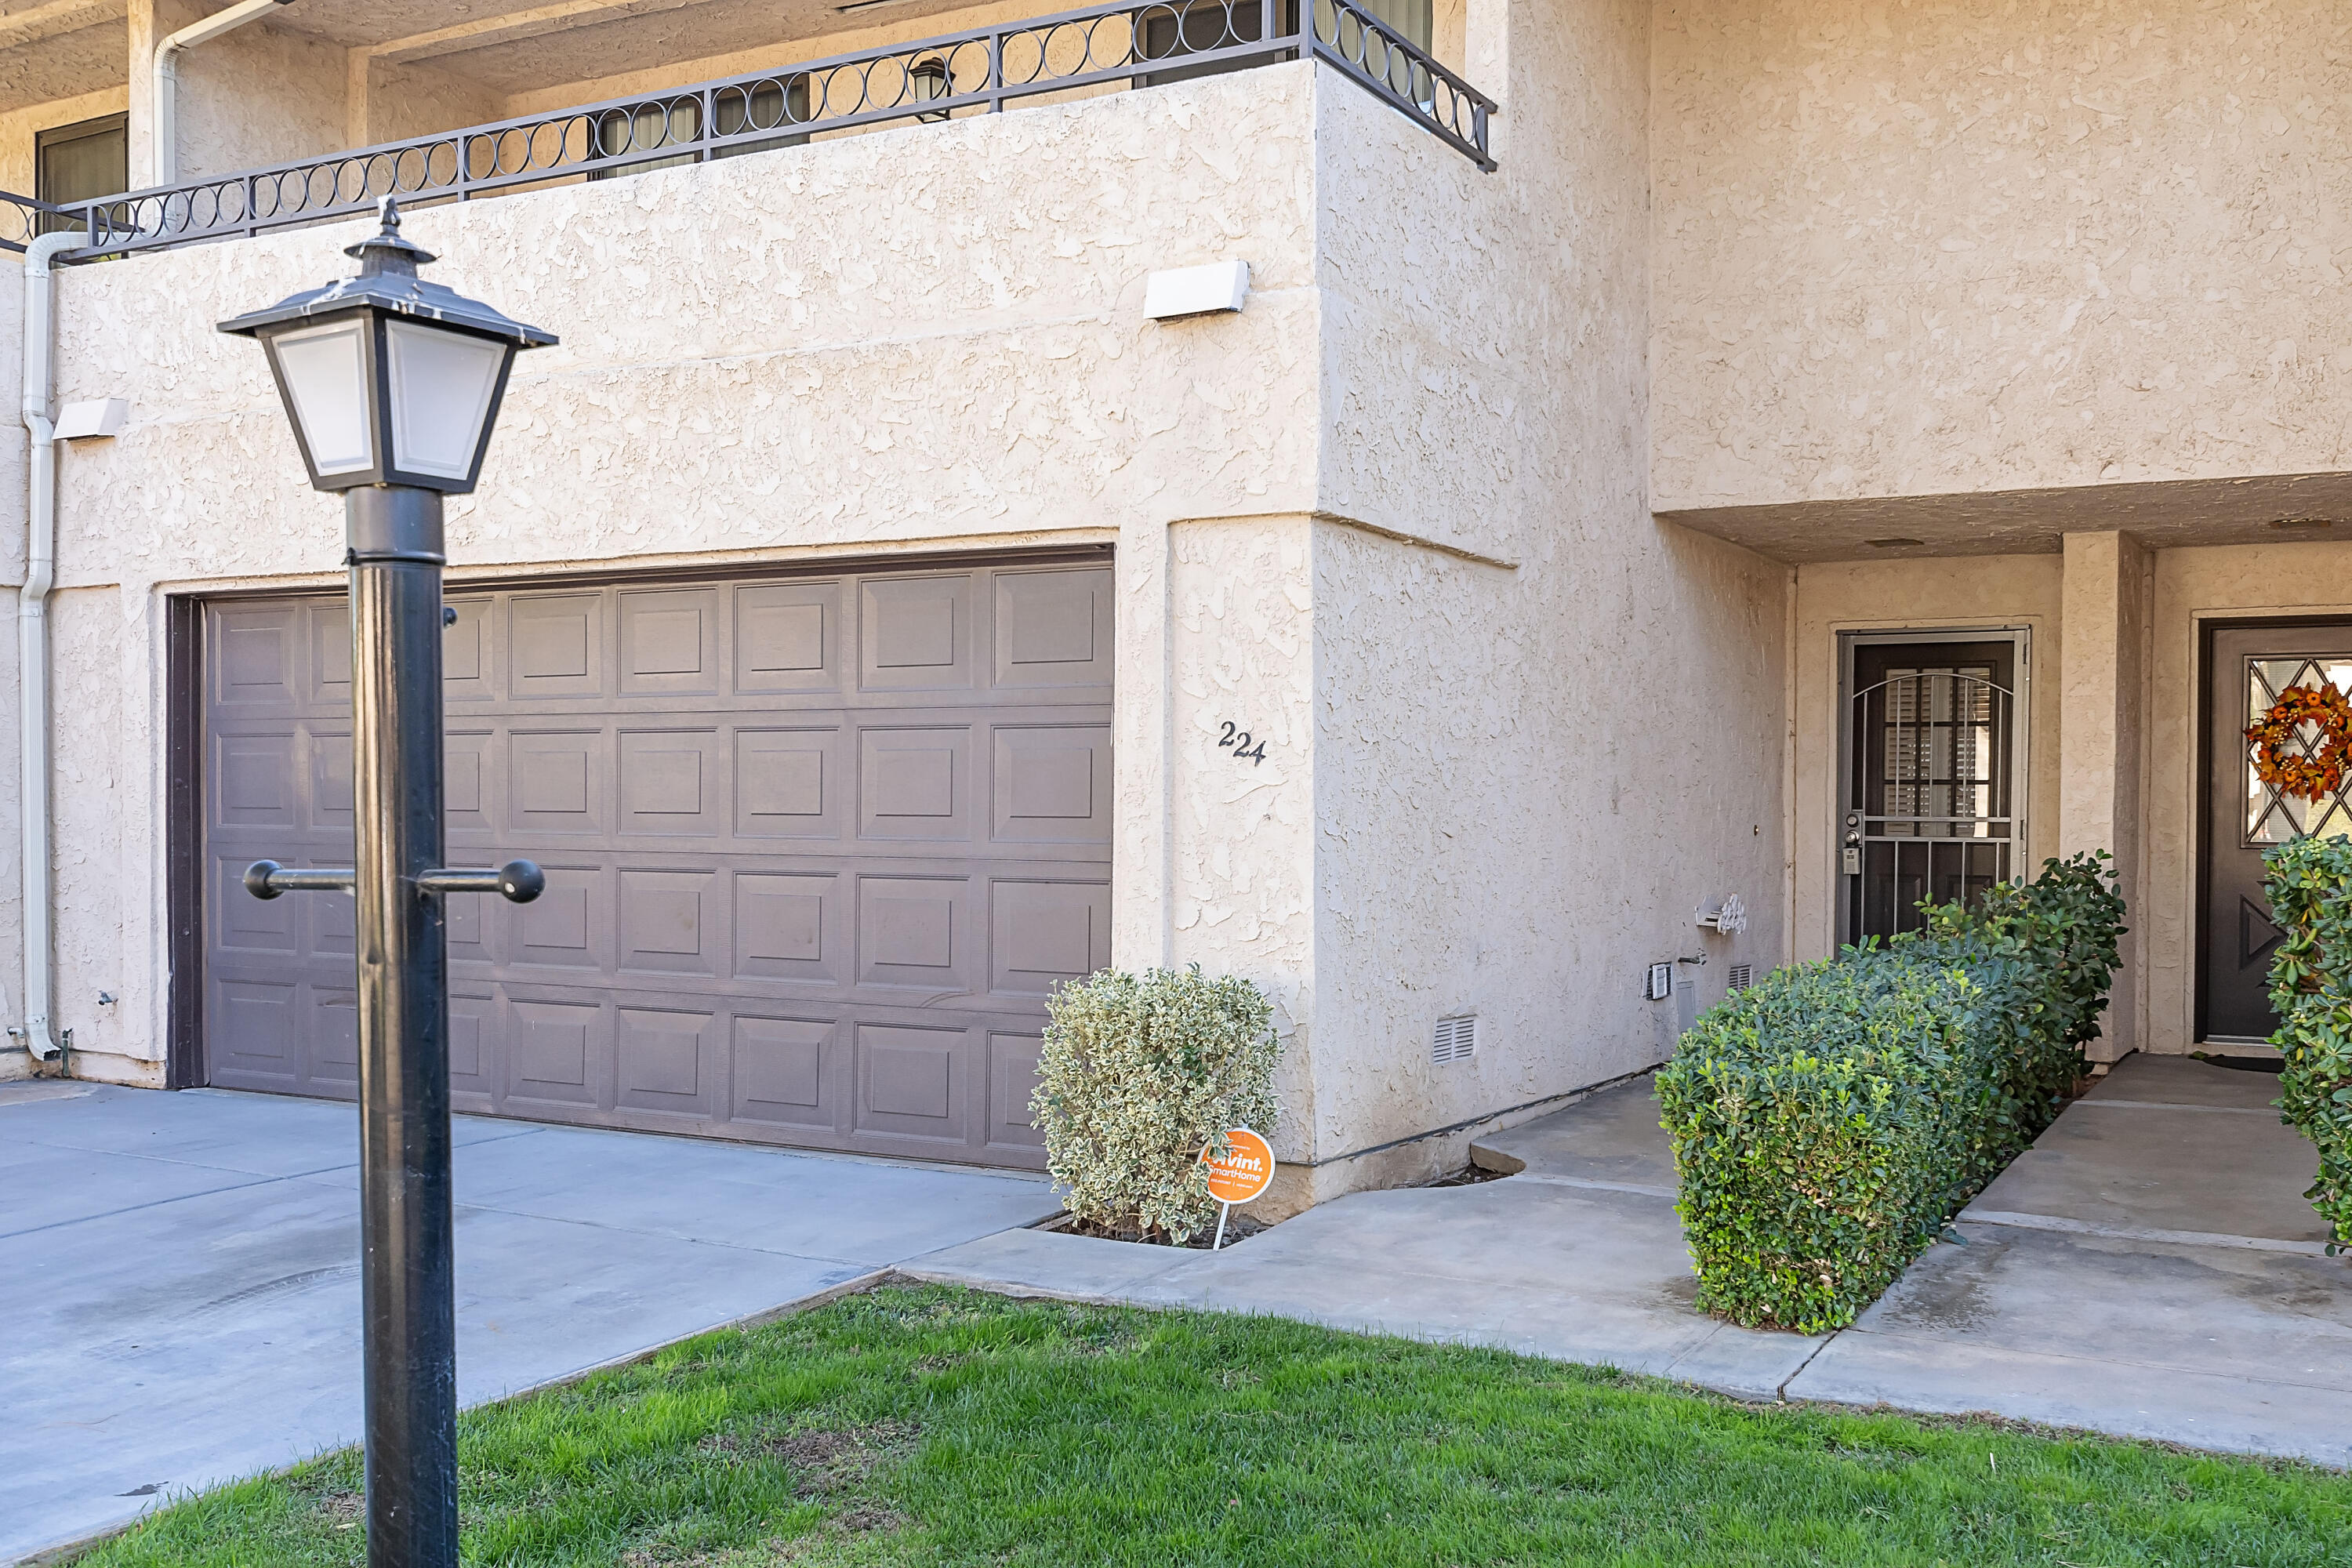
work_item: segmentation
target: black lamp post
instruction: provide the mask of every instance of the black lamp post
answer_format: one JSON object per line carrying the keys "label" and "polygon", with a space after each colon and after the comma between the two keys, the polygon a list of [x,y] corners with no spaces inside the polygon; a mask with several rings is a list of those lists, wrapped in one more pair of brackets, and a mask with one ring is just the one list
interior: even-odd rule
{"label": "black lamp post", "polygon": [[360,1059],[368,1559],[371,1568],[454,1568],[458,1560],[450,1120],[444,894],[494,891],[526,903],[545,885],[538,867],[519,859],[495,870],[444,868],[442,645],[443,495],[473,489],[515,352],[557,340],[416,275],[434,257],[399,236],[397,209],[385,197],[381,233],[349,248],[361,273],[221,324],[220,330],[261,340],[315,489],[345,494],[352,651],[357,848],[355,869],[290,869],[260,860],[245,873],[246,889],[264,900],[295,889],[348,889],[357,897],[357,1005]]}

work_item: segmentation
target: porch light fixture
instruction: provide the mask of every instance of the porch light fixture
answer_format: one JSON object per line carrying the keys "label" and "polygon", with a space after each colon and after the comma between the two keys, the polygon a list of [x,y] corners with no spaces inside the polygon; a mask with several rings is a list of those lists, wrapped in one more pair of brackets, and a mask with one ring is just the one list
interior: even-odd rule
{"label": "porch light fixture", "polygon": [[302,889],[355,895],[368,1552],[370,1568],[457,1568],[458,1561],[451,1131],[445,899],[452,893],[496,892],[517,903],[537,898],[546,879],[527,860],[476,870],[444,867],[443,496],[473,490],[515,353],[557,340],[416,275],[434,256],[400,237],[397,208],[384,197],[380,233],[348,248],[361,273],[220,324],[220,330],[262,342],[314,489],[344,495],[352,650],[356,860],[352,869],[288,868],[265,859],[247,868],[245,889],[263,900]]}
{"label": "porch light fixture", "polygon": [[[936,54],[918,59],[908,69],[908,96],[916,102],[929,102],[945,99],[952,95],[951,74],[945,59]],[[919,120],[929,122],[947,120],[950,116],[946,110],[919,114]]]}
{"label": "porch light fixture", "polygon": [[359,276],[291,296],[275,306],[221,323],[221,331],[257,338],[264,348],[314,488],[333,493],[364,486],[406,486],[449,495],[473,490],[516,351],[554,343],[554,336],[417,276],[417,268],[436,258],[398,233],[398,213],[385,198],[383,232],[346,250],[362,264]]}

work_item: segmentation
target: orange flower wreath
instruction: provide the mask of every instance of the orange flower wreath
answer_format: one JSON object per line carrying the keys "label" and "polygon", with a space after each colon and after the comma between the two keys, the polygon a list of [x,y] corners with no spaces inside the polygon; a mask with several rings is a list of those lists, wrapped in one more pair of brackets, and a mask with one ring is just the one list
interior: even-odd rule
{"label": "orange flower wreath", "polygon": [[[2335,792],[2344,781],[2347,748],[2352,748],[2352,701],[2331,682],[2315,689],[2300,685],[2286,688],[2262,718],[2245,731],[2257,776],[2284,795],[2315,802]],[[2284,750],[2306,722],[2315,724],[2321,731],[2320,742],[2305,755],[2288,755]]]}

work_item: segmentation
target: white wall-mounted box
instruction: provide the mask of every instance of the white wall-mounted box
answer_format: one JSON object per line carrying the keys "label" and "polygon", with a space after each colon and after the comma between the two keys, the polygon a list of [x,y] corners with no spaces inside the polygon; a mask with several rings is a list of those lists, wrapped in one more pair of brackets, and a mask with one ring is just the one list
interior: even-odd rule
{"label": "white wall-mounted box", "polygon": [[68,440],[112,437],[120,434],[127,420],[128,404],[124,398],[111,397],[69,403],[60,409],[54,428],[57,438]]}
{"label": "white wall-mounted box", "polygon": [[1247,261],[1234,260],[1152,272],[1147,278],[1144,311],[1151,320],[1167,320],[1216,312],[1237,312],[1243,309],[1249,285],[1249,268]]}

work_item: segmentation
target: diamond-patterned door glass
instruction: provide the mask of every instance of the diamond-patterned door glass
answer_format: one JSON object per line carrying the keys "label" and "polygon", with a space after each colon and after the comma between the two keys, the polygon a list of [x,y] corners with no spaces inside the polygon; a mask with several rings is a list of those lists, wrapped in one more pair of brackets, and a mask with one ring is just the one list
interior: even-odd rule
{"label": "diamond-patterned door glass", "polygon": [[1973,666],[1889,669],[1878,724],[1884,760],[1880,834],[1942,838],[1993,836],[1994,769],[1999,760],[1994,731],[2000,690],[1991,684],[1991,668]]}
{"label": "diamond-patterned door glass", "polygon": [[[2253,847],[2282,844],[2305,836],[2341,837],[2352,834],[2352,770],[2334,793],[2316,803],[2287,795],[2260,779],[2254,767],[2252,745],[2248,743],[2243,765],[2245,847]],[[2315,688],[2327,683],[2352,693],[2352,652],[2337,655],[2256,656],[2246,658],[2246,705],[2241,730],[2258,721],[2290,686]],[[2284,749],[2291,755],[2311,754],[2322,742],[2316,726],[2306,724]]]}

